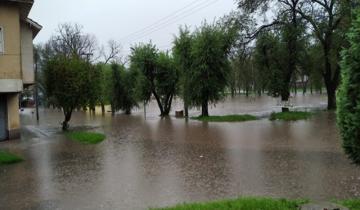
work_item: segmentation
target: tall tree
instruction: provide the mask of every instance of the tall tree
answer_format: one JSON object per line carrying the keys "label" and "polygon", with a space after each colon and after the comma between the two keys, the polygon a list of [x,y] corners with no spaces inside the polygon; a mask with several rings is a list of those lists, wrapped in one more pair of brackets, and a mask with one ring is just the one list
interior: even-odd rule
{"label": "tall tree", "polygon": [[138,106],[135,96],[135,88],[136,80],[134,72],[128,71],[125,66],[113,63],[111,66],[112,71],[111,76],[111,84],[110,89],[111,87],[110,95],[111,101],[112,113],[114,114],[115,111],[122,110],[127,114],[131,114],[133,108]]}
{"label": "tall tree", "polygon": [[67,130],[69,126],[69,122],[71,119],[72,113],[74,109],[86,105],[87,101],[87,97],[88,77],[88,69],[92,68],[90,64],[83,60],[76,57],[67,58],[63,55],[57,55],[51,58],[46,64],[44,68],[44,76],[47,96],[51,99],[53,105],[63,110],[65,118],[62,124],[62,129]]}
{"label": "tall tree", "polygon": [[306,19],[311,26],[314,34],[319,41],[322,47],[323,61],[324,65],[323,66],[322,73],[327,91],[328,99],[328,109],[336,109],[336,90],[339,84],[340,78],[340,64],[339,66],[341,48],[346,44],[344,37],[348,27],[349,27],[349,23],[351,14],[351,1],[347,0],[345,1],[337,0],[305,0],[303,6],[297,8],[297,12],[305,19]]}
{"label": "tall tree", "polygon": [[222,27],[218,24],[209,24],[205,23],[195,31],[194,36],[191,53],[192,60],[191,77],[189,83],[189,85],[192,89],[189,96],[192,106],[200,106],[202,109],[202,116],[209,116],[208,107],[209,103],[214,103],[221,99],[224,94],[224,92],[227,82],[228,74],[230,70],[228,56],[233,43],[233,34]]}
{"label": "tall tree", "polygon": [[183,28],[180,28],[178,37],[175,37],[173,51],[175,59],[176,62],[180,69],[180,75],[181,93],[184,103],[185,118],[186,117],[188,117],[188,113],[189,103],[190,105],[189,97],[191,89],[189,85],[191,74],[192,61],[191,54],[192,41],[193,39],[192,35],[187,27]]}
{"label": "tall tree", "polygon": [[141,44],[136,46],[132,48],[132,52],[130,57],[131,65],[131,69],[138,70],[139,74],[138,77],[140,82],[138,88],[142,100],[149,101],[152,94],[154,96],[157,102],[158,106],[160,110],[160,115],[165,116],[169,115],[171,108],[173,98],[176,92],[176,89],[178,78],[176,67],[175,67],[173,58],[167,53],[159,53],[155,46],[151,44]]}
{"label": "tall tree", "polygon": [[50,50],[49,55],[57,54],[61,54],[67,57],[72,57],[76,56],[81,58],[85,58],[90,61],[94,54],[97,48],[97,42],[94,36],[87,34],[83,33],[81,25],[75,24],[70,24],[67,23],[59,25],[58,30],[56,34],[52,36],[47,44],[47,48]]}
{"label": "tall tree", "polygon": [[254,38],[262,31],[271,27],[277,26],[281,26],[283,31],[283,38],[286,43],[287,55],[287,61],[286,66],[278,79],[281,80],[282,86],[280,94],[282,101],[288,101],[290,94],[290,85],[293,74],[297,67],[298,47],[297,45],[299,37],[299,30],[301,25],[301,21],[297,12],[297,8],[301,6],[300,0],[238,0],[239,8],[245,12],[254,13],[261,11],[265,13],[271,7],[275,4],[276,12],[275,17],[273,21],[269,24],[265,24],[261,26],[254,32],[249,36],[250,39]]}

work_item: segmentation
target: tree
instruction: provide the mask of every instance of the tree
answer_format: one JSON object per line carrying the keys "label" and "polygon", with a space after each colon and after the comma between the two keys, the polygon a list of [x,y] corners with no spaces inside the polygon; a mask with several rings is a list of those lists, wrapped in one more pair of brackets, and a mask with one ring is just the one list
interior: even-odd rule
{"label": "tree", "polygon": [[354,161],[355,164],[360,164],[360,63],[359,59],[360,51],[360,15],[358,15],[353,23],[352,27],[346,39],[350,42],[350,47],[342,51],[342,60],[341,64],[342,72],[342,82],[338,94],[338,101],[337,120],[343,141],[343,146],[350,159]]}
{"label": "tree", "polygon": [[135,90],[136,80],[134,72],[128,71],[126,69],[123,65],[113,63],[111,66],[112,70],[112,76],[111,78],[112,82],[111,87],[112,89],[110,98],[111,98],[112,109],[113,113],[119,110],[123,110],[127,114],[131,114],[131,111],[133,108],[138,106],[135,95]]}
{"label": "tree", "polygon": [[191,69],[192,65],[191,54],[191,50],[193,38],[191,33],[190,32],[187,27],[183,28],[180,28],[178,37],[175,37],[173,51],[175,59],[176,62],[179,67],[180,71],[180,75],[181,93],[184,103],[185,118],[186,117],[188,117],[188,113],[189,103],[190,105],[189,97],[191,89],[189,85],[189,81],[191,76]]}
{"label": "tree", "polygon": [[107,46],[108,44],[108,52],[105,52],[105,51],[104,47],[101,48],[100,53],[102,55],[104,62],[105,65],[109,63],[110,62],[116,62],[120,60],[121,59],[120,55],[121,49],[121,45],[115,41],[113,40],[109,40]]}
{"label": "tree", "polygon": [[293,74],[297,67],[298,61],[298,41],[300,33],[301,20],[296,10],[302,5],[300,0],[238,0],[238,4],[239,8],[247,12],[256,14],[260,10],[265,14],[269,7],[270,9],[269,5],[276,5],[277,11],[274,20],[269,24],[265,24],[259,27],[249,38],[252,39],[256,37],[260,33],[264,30],[276,26],[281,26],[282,34],[283,39],[286,44],[285,48],[287,51],[287,62],[282,70],[282,73],[278,75],[278,80],[282,80],[281,82],[282,88],[279,90],[282,101],[288,101],[290,94],[290,85]]}
{"label": "tree", "polygon": [[68,58],[63,55],[56,55],[47,62],[44,69],[44,76],[46,88],[47,97],[51,98],[52,103],[57,107],[62,108],[65,118],[62,124],[62,129],[67,130],[69,126],[69,122],[71,118],[73,110],[76,108],[86,105],[87,101],[87,95],[86,91],[88,86],[88,70],[93,67],[87,62],[83,60],[76,57],[72,57]]}
{"label": "tree", "polygon": [[137,84],[138,94],[143,101],[148,102],[153,94],[157,102],[158,106],[160,110],[161,116],[165,116],[169,115],[171,108],[173,98],[176,92],[176,88],[178,80],[177,70],[172,57],[167,53],[159,53],[155,46],[151,44],[141,44],[136,46],[132,48],[132,52],[130,57],[131,65],[132,70],[138,71],[138,80]]}
{"label": "tree", "polygon": [[343,146],[350,159],[354,161],[355,164],[360,164],[360,93],[360,62],[359,58],[360,54],[360,15],[358,15],[353,23],[352,27],[346,38],[350,45],[349,48],[343,50],[342,55],[341,69],[342,73],[342,82],[338,94],[338,100],[337,121],[343,141]]}
{"label": "tree", "polygon": [[189,81],[189,85],[192,91],[189,92],[189,97],[191,105],[201,107],[202,109],[202,116],[209,116],[208,107],[209,103],[215,103],[223,97],[225,88],[227,84],[227,80],[230,69],[228,57],[233,41],[232,34],[218,24],[214,24],[210,25],[205,23],[195,31],[191,52],[192,61],[191,76]]}
{"label": "tree", "polygon": [[58,30],[56,35],[53,35],[47,44],[46,48],[48,48],[48,56],[52,57],[50,56],[61,54],[67,57],[73,57],[75,56],[81,58],[85,58],[90,61],[94,54],[96,50],[97,46],[97,42],[94,36],[87,34],[83,33],[81,25],[75,24],[70,24],[66,23],[59,25]]}
{"label": "tree", "polygon": [[121,66],[115,63],[114,63],[112,64],[111,65],[111,80],[110,95],[111,107],[112,115],[114,115],[116,111],[118,111],[120,108],[120,100],[123,90],[123,88],[121,76],[121,72],[124,67],[125,66]]}
{"label": "tree", "polygon": [[42,49],[41,58],[41,67],[44,71],[43,75],[45,86],[44,91],[46,94],[48,102],[55,107],[62,108],[65,116],[63,124],[63,131],[68,128],[72,113],[75,108],[90,106],[90,110],[94,111],[95,107],[100,99],[101,91],[101,73],[99,68],[95,68],[91,63],[96,47],[96,39],[91,35],[83,33],[81,26],[76,24],[61,24],[56,34],[52,36]]}
{"label": "tree", "polygon": [[297,8],[297,12],[305,19],[306,19],[311,26],[314,34],[319,41],[322,47],[323,69],[321,70],[327,91],[328,97],[328,109],[336,109],[336,90],[339,84],[340,76],[340,67],[339,65],[341,48],[346,44],[344,37],[345,34],[349,25],[351,13],[351,1],[329,0],[305,0],[302,8]]}
{"label": "tree", "polygon": [[88,65],[92,68],[88,68],[87,75],[88,79],[87,82],[86,95],[87,101],[86,106],[88,106],[91,112],[95,113],[95,107],[100,103],[102,95],[102,86],[104,81],[102,79],[102,69],[97,67],[98,66],[91,66],[91,64]]}
{"label": "tree", "polygon": [[247,97],[249,96],[249,92],[254,89],[255,83],[255,76],[254,72],[253,59],[252,60],[253,54],[250,48],[241,48],[237,53],[232,59],[232,66],[231,64],[232,72],[231,77],[232,77],[236,78],[234,83],[239,87],[239,90],[244,90]]}
{"label": "tree", "polygon": [[288,89],[284,84],[284,80],[278,78],[283,78],[284,72],[286,72],[286,67],[287,59],[286,52],[287,52],[283,42],[281,42],[281,38],[279,33],[277,34],[271,31],[264,31],[259,34],[256,43],[254,55],[255,65],[259,73],[265,77],[263,87],[265,87],[273,97],[279,97],[283,91],[284,87]]}

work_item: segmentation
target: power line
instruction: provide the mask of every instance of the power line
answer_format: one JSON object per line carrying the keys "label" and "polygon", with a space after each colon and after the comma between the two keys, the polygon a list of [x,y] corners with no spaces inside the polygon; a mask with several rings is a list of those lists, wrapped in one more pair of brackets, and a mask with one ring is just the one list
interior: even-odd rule
{"label": "power line", "polygon": [[127,39],[128,38],[139,33],[141,33],[145,30],[147,30],[152,27],[155,26],[165,20],[171,18],[176,14],[183,11],[184,10],[194,5],[194,4],[196,5],[198,3],[202,4],[207,2],[206,1],[201,3],[201,0],[196,0],[192,2],[185,6],[180,9],[177,10],[165,17],[160,19],[152,24],[139,30],[132,33],[128,35],[127,35],[120,39],[121,40]]}
{"label": "power line", "polygon": [[158,25],[134,36],[130,39],[129,39],[128,43],[142,38],[146,36],[162,29],[172,24],[189,16],[194,14],[199,11],[217,2],[219,0],[213,0],[204,5],[201,5],[202,7],[199,7],[200,5],[198,5],[195,7],[190,9],[190,10],[182,12],[183,13],[175,16],[174,17],[174,18],[164,22]]}

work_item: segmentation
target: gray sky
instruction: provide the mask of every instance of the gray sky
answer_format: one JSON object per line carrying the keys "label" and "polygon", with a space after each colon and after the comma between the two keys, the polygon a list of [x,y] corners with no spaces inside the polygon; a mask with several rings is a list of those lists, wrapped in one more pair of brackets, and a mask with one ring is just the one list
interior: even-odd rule
{"label": "gray sky", "polygon": [[[173,37],[178,31],[178,26],[186,24],[192,26],[199,26],[203,20],[213,21],[215,17],[221,17],[237,7],[233,0],[36,0],[31,12],[30,17],[41,24],[44,27],[35,40],[35,44],[47,41],[56,30],[60,23],[68,22],[80,24],[84,26],[84,32],[95,35],[98,40],[99,45],[106,44],[108,40],[113,39],[121,43],[123,47],[123,54],[128,54],[130,45],[139,42],[147,42],[150,40],[162,50],[170,49]],[[133,34],[146,27],[150,27],[138,33]]]}

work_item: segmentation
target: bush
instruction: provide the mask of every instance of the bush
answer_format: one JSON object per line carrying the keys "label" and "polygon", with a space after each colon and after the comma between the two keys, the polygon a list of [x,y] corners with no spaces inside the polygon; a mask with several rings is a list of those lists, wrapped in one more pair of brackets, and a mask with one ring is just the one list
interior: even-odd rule
{"label": "bush", "polygon": [[356,18],[358,19],[354,20],[352,28],[347,37],[350,44],[349,48],[343,50],[342,55],[341,69],[342,73],[342,80],[340,88],[338,92],[338,99],[337,122],[340,129],[340,133],[343,140],[343,147],[346,153],[355,164],[360,164],[360,62],[359,58],[360,54],[360,15]]}

